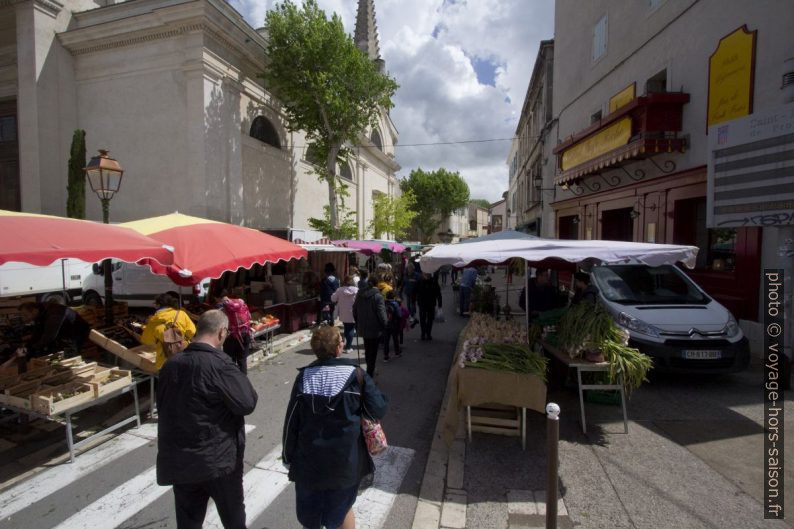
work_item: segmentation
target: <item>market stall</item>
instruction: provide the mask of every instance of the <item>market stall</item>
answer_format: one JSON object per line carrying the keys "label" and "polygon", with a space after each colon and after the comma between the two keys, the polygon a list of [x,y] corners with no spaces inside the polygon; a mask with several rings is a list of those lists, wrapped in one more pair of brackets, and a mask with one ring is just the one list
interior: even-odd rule
{"label": "market stall", "polygon": [[[580,402],[583,429],[586,429],[582,391],[594,389],[614,389],[619,391],[625,419],[625,393],[640,386],[652,364],[649,358],[628,345],[628,333],[620,329],[601,306],[584,304],[575,308],[558,310],[553,319],[549,316],[530,327],[527,314],[527,341],[523,342],[530,349],[537,346],[544,347],[550,356],[575,369],[580,383]],[[666,245],[609,241],[580,241],[537,239],[517,236],[512,238],[492,238],[466,244],[439,245],[423,256],[420,262],[423,270],[432,272],[446,265],[462,268],[487,264],[503,264],[515,259],[522,259],[527,267],[569,267],[573,264],[587,264],[636,262],[653,266],[682,262],[691,268],[694,264],[698,249],[690,246]],[[583,381],[582,374],[591,375],[596,371],[593,382]],[[515,381],[509,389],[516,390],[522,382]],[[448,410],[448,414],[458,413],[457,408]],[[483,391],[487,391],[487,385],[482,383]],[[454,368],[450,377],[457,376]],[[510,397],[498,396],[505,400]],[[481,375],[471,375],[483,379]]]}

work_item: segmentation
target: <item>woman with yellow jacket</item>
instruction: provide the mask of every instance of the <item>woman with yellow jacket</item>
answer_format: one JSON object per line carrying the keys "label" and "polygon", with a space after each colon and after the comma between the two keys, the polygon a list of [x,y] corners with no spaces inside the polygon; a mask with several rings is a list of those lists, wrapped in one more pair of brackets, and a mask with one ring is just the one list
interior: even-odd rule
{"label": "woman with yellow jacket", "polygon": [[154,346],[156,350],[156,370],[160,369],[167,359],[163,349],[163,335],[169,324],[173,324],[182,334],[188,343],[196,333],[196,328],[193,322],[185,311],[179,310],[177,300],[169,294],[160,294],[155,299],[156,312],[149,319],[142,333],[141,340],[143,344]]}

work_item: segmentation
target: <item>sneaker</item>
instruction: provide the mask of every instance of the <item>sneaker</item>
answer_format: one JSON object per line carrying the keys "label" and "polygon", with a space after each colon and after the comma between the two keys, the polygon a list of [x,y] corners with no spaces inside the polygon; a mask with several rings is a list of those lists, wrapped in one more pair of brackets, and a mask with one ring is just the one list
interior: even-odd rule
{"label": "sneaker", "polygon": [[400,358],[402,357],[402,353],[400,352],[396,353],[395,356],[396,358]]}
{"label": "sneaker", "polygon": [[347,349],[343,350],[343,354],[351,354],[355,351],[351,348],[349,349]]}
{"label": "sneaker", "polygon": [[391,360],[387,357],[386,357],[383,359],[384,363],[389,363],[389,360]]}

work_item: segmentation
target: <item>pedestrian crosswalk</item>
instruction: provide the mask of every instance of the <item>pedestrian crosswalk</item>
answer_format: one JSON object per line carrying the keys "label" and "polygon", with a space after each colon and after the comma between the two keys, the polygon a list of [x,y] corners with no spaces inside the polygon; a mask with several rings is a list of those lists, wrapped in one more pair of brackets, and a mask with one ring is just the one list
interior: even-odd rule
{"label": "pedestrian crosswalk", "polygon": [[[29,527],[30,519],[37,519],[37,527],[54,529],[127,528],[129,519],[136,518],[136,525],[143,513],[162,498],[171,498],[171,488],[156,485],[156,471],[151,454],[142,459],[139,450],[156,439],[156,424],[148,423],[117,436],[111,440],[82,454],[71,464],[66,463],[48,468],[0,493],[0,526],[6,528]],[[414,450],[391,446],[388,451],[376,458],[376,472],[372,486],[361,493],[356,503],[357,527],[365,529],[382,529],[414,456]],[[248,526],[256,527],[256,522],[290,485],[286,471],[280,461],[281,447],[276,446],[250,468],[244,475],[244,487],[247,521]],[[71,511],[55,502],[44,501],[71,487],[77,488],[81,480],[89,480],[110,465],[127,463],[125,457],[134,461],[127,466],[138,470],[130,470],[128,479],[91,496],[80,496],[83,504],[72,506]],[[221,529],[222,525],[214,505],[210,503],[204,525],[205,529]],[[163,519],[150,522],[152,527],[167,527],[168,521]],[[256,427],[246,424],[246,434]],[[52,512],[61,509],[66,512]]]}

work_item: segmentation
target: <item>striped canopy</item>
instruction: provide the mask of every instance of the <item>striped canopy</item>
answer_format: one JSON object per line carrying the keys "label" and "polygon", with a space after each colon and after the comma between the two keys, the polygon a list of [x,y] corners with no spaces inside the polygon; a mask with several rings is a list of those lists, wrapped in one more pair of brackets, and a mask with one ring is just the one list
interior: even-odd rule
{"label": "striped canopy", "polygon": [[250,268],[255,264],[263,264],[305,257],[309,254],[302,247],[251,228],[175,213],[126,223],[122,225],[173,247],[174,251],[173,265],[164,267],[152,263],[152,271],[167,274],[176,284],[187,285],[196,284],[206,278],[217,278],[227,271]]}

